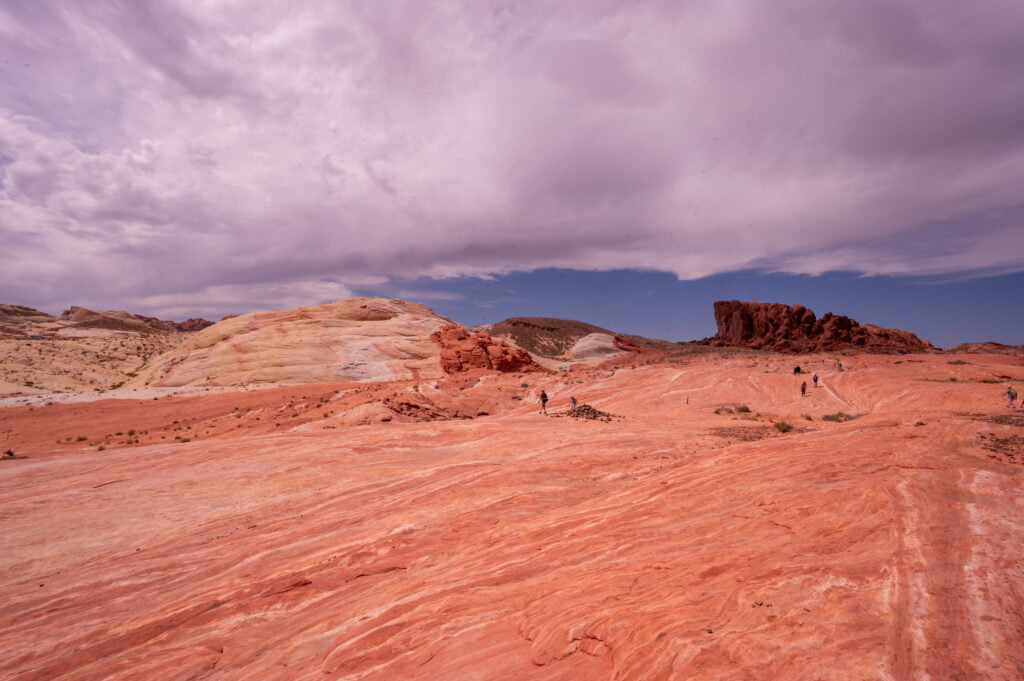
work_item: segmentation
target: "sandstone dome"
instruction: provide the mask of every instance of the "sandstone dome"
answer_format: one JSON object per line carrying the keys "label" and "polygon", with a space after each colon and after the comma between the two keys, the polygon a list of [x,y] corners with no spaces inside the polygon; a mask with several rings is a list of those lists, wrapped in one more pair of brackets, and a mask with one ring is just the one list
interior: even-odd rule
{"label": "sandstone dome", "polygon": [[439,378],[445,375],[440,362],[440,347],[430,335],[452,322],[422,305],[406,301],[377,298],[350,298],[322,305],[275,311],[256,312],[227,318],[197,333],[174,349],[154,359],[128,386],[132,387],[153,386],[232,385],[254,383],[291,384],[348,381],[383,381],[419,378]]}

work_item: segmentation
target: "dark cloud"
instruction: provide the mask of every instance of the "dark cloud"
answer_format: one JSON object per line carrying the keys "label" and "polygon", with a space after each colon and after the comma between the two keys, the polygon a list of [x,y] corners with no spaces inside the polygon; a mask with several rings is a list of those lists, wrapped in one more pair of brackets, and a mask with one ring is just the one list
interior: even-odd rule
{"label": "dark cloud", "polygon": [[542,267],[659,269],[689,279],[747,267],[812,274],[835,270],[883,274],[950,274],[1024,269],[1019,187],[1024,176],[1023,6],[1004,2],[826,2],[722,3],[614,2],[286,3],[253,9],[243,3],[124,2],[31,2],[0,5],[0,232],[8,264],[0,273],[3,300],[54,306],[87,299],[157,311],[203,305],[280,306],[390,278],[498,273]]}

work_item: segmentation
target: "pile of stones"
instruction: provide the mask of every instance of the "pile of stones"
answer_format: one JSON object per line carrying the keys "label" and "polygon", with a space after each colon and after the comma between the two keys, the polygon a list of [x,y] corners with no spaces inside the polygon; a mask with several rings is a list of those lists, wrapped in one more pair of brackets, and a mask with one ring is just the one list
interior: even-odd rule
{"label": "pile of stones", "polygon": [[571,409],[565,414],[569,417],[610,422],[615,415],[600,411],[589,405],[585,404],[581,404]]}

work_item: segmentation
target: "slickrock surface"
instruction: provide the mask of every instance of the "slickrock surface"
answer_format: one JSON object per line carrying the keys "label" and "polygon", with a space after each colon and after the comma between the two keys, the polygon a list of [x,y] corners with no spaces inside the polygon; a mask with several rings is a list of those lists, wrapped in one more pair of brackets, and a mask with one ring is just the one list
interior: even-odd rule
{"label": "slickrock surface", "polygon": [[[840,373],[826,355],[801,356],[797,363],[821,376],[821,386],[800,397],[792,357],[710,350],[679,362],[610,369],[373,384],[304,385],[243,392],[0,409],[0,445],[30,458],[0,461],[0,645],[0,678],[22,681],[190,679],[506,680],[863,679],[1019,679],[1024,673],[1024,495],[1020,445],[1024,416],[1005,407],[1006,385],[1024,386],[1021,356],[980,354],[952,365],[945,355],[847,355]],[[342,426],[340,412],[412,392],[432,396],[437,418]],[[553,417],[567,410],[569,397],[620,417],[609,422]],[[490,414],[468,418],[446,411],[443,400],[493,400]],[[94,439],[117,428],[126,440],[99,451]],[[541,389],[550,394],[549,418],[537,413]],[[180,436],[188,426],[191,442],[157,440],[158,434]],[[857,417],[846,421],[823,420],[839,411]]]}
{"label": "slickrock surface", "polygon": [[898,329],[887,329],[869,324],[860,324],[849,317],[828,313],[818,319],[812,311],[801,305],[792,306],[776,303],[755,303],[732,300],[714,302],[714,312],[718,330],[717,335],[702,342],[715,346],[729,346],[789,352],[815,352],[851,349],[891,353],[896,352],[922,352],[933,348],[929,342],[923,341],[911,332]]}
{"label": "slickrock surface", "polygon": [[180,332],[140,336],[124,334],[71,338],[55,337],[36,339],[0,338],[0,395],[35,394],[58,392],[106,390],[122,384],[138,373],[148,360],[178,345],[185,338]]}
{"label": "slickrock surface", "polygon": [[171,352],[151,363],[129,386],[238,385],[248,383],[306,383],[348,381],[382,381],[412,378],[441,378],[444,374],[440,362],[440,346],[429,336],[451,321],[416,303],[378,298],[351,298],[324,305],[277,311],[251,313],[227,318],[199,332]]}
{"label": "slickrock surface", "polygon": [[543,371],[542,367],[535,363],[528,352],[521,348],[514,348],[504,341],[493,339],[487,332],[473,332],[457,324],[449,324],[433,334],[433,339],[441,345],[440,360],[442,368],[447,374],[469,371],[475,369],[495,370],[502,372]]}

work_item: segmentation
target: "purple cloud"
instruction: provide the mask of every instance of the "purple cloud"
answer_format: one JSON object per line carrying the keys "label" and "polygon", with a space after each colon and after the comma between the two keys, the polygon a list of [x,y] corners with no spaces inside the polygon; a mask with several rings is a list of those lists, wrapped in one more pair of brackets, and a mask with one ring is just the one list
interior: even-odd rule
{"label": "purple cloud", "polygon": [[814,274],[839,269],[886,275],[1024,270],[1024,91],[1018,75],[1024,59],[1024,7],[998,2],[792,2],[766,4],[625,2],[304,3],[269,6],[201,2],[9,3],[0,7],[0,234],[5,258],[0,279],[3,300],[55,307],[75,302],[161,313],[310,303],[393,277],[481,275],[542,267],[659,269],[687,279],[743,268]]}

